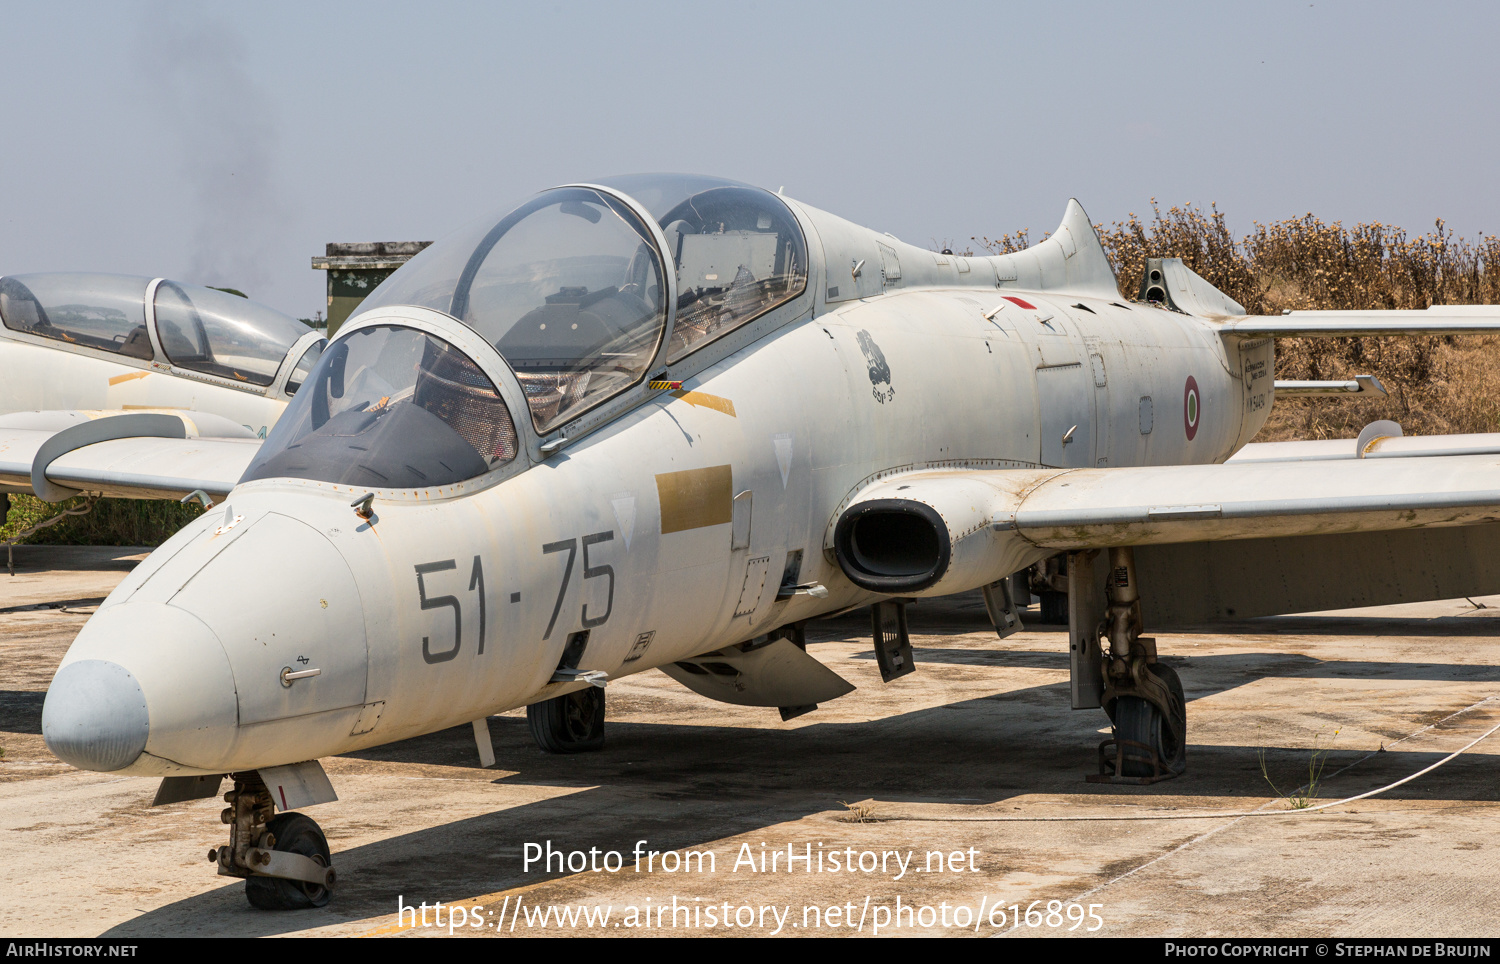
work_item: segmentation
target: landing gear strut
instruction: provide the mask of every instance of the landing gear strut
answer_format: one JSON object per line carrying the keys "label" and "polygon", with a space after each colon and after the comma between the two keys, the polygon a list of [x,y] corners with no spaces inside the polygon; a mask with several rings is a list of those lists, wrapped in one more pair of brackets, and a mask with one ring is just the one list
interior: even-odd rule
{"label": "landing gear strut", "polygon": [[257,908],[279,910],[326,906],[337,882],[325,836],[314,820],[300,813],[275,813],[270,793],[257,771],[231,774],[235,787],[223,797],[230,806],[221,813],[221,820],[230,826],[230,844],[209,851],[209,860],[217,863],[220,875],[246,878],[246,898]]}
{"label": "landing gear strut", "polygon": [[589,686],[584,689],[527,706],[527,719],[532,735],[539,748],[545,752],[558,754],[586,752],[601,750],[604,746],[605,690],[601,687]]}
{"label": "landing gear strut", "polygon": [[1157,661],[1156,639],[1141,636],[1142,622],[1139,592],[1131,547],[1118,547],[1109,549],[1108,604],[1104,620],[1098,627],[1098,638],[1109,642],[1108,652],[1102,655],[1104,688],[1101,701],[1114,726],[1113,738],[1100,745],[1100,775],[1089,778],[1091,782],[1151,783],[1185,773],[1186,718],[1184,691],[1175,670]]}

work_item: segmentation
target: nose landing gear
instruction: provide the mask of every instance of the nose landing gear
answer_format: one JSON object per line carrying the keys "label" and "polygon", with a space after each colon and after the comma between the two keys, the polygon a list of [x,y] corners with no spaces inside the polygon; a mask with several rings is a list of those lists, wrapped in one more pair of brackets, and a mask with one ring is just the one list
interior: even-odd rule
{"label": "nose landing gear", "polygon": [[230,826],[230,844],[209,851],[209,860],[217,863],[219,875],[246,878],[246,898],[257,908],[279,910],[326,906],[331,898],[337,880],[326,839],[316,822],[302,814],[291,812],[274,815],[274,806],[269,790],[258,772],[231,774],[235,787],[223,797],[230,806],[221,813],[221,820]]}

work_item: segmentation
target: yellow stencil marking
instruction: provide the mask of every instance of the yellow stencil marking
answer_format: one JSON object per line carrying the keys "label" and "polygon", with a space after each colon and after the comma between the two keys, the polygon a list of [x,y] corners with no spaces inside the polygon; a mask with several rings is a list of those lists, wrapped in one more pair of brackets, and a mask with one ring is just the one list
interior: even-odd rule
{"label": "yellow stencil marking", "polygon": [[669,393],[693,406],[709,408],[718,411],[731,417],[737,417],[732,401],[726,398],[707,393],[684,390],[676,390]]}
{"label": "yellow stencil marking", "polygon": [[115,376],[108,378],[108,385],[114,386],[128,381],[147,377],[151,372],[144,371],[135,372]]}

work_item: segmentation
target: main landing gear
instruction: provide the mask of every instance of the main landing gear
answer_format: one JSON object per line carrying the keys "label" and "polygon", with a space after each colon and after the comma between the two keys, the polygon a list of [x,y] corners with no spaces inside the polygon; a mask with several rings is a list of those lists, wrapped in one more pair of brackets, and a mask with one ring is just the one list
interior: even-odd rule
{"label": "main landing gear", "polygon": [[1098,627],[1098,637],[1109,641],[1109,650],[1103,661],[1104,688],[1101,703],[1114,724],[1114,737],[1100,746],[1100,779],[1149,783],[1185,773],[1186,720],[1184,690],[1174,669],[1158,662],[1155,638],[1141,636],[1142,622],[1139,592],[1131,547],[1109,549],[1109,572],[1106,582],[1108,605],[1105,617]]}
{"label": "main landing gear", "polygon": [[539,748],[548,753],[562,754],[598,751],[604,747],[605,689],[597,686],[589,686],[584,689],[527,706],[527,719],[533,737]]}
{"label": "main landing gear", "polygon": [[1131,547],[1110,548],[1102,617],[1098,609],[1093,552],[1071,553],[1068,562],[1070,626],[1074,708],[1103,707],[1113,724],[1113,736],[1099,746],[1099,774],[1088,778],[1090,782],[1148,784],[1180,775],[1186,770],[1186,718],[1184,690],[1175,670],[1158,661],[1155,638],[1143,636],[1140,597]]}
{"label": "main landing gear", "polygon": [[246,897],[256,908],[276,910],[322,907],[330,901],[337,881],[325,835],[311,818],[292,811],[275,815],[271,794],[257,772],[231,774],[235,787],[223,797],[229,805],[221,814],[222,821],[230,826],[230,844],[209,851],[209,860],[217,863],[220,875],[246,878]]}

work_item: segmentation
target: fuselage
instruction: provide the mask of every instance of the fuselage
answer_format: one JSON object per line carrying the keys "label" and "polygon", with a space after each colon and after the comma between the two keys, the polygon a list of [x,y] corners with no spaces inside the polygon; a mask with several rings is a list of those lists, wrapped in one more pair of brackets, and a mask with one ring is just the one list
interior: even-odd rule
{"label": "fuselage", "polygon": [[[418,735],[561,694],[582,684],[551,681],[563,661],[616,678],[754,638],[775,628],[880,598],[846,580],[831,552],[831,526],[843,506],[870,482],[937,467],[1019,469],[1223,462],[1255,434],[1270,409],[1271,341],[1230,343],[1201,319],[1108,296],[1007,283],[993,259],[933,255],[797,204],[799,220],[816,239],[806,302],[779,325],[550,452],[519,456],[536,464],[453,485],[373,492],[373,516],[363,519],[349,503],[371,487],[303,479],[257,478],[161,547],[117,588],[76,641],[58,674],[86,660],[123,666],[149,705],[149,735],[137,757],[92,768],[145,774],[222,773],[315,758]],[[835,282],[859,284],[863,260],[836,247],[845,235],[900,256],[902,285],[834,301]],[[340,337],[381,326],[422,326],[461,345],[462,325],[429,309],[392,307],[360,315]],[[777,591],[816,583],[827,595]],[[320,674],[283,683],[285,674],[310,669]]]}

